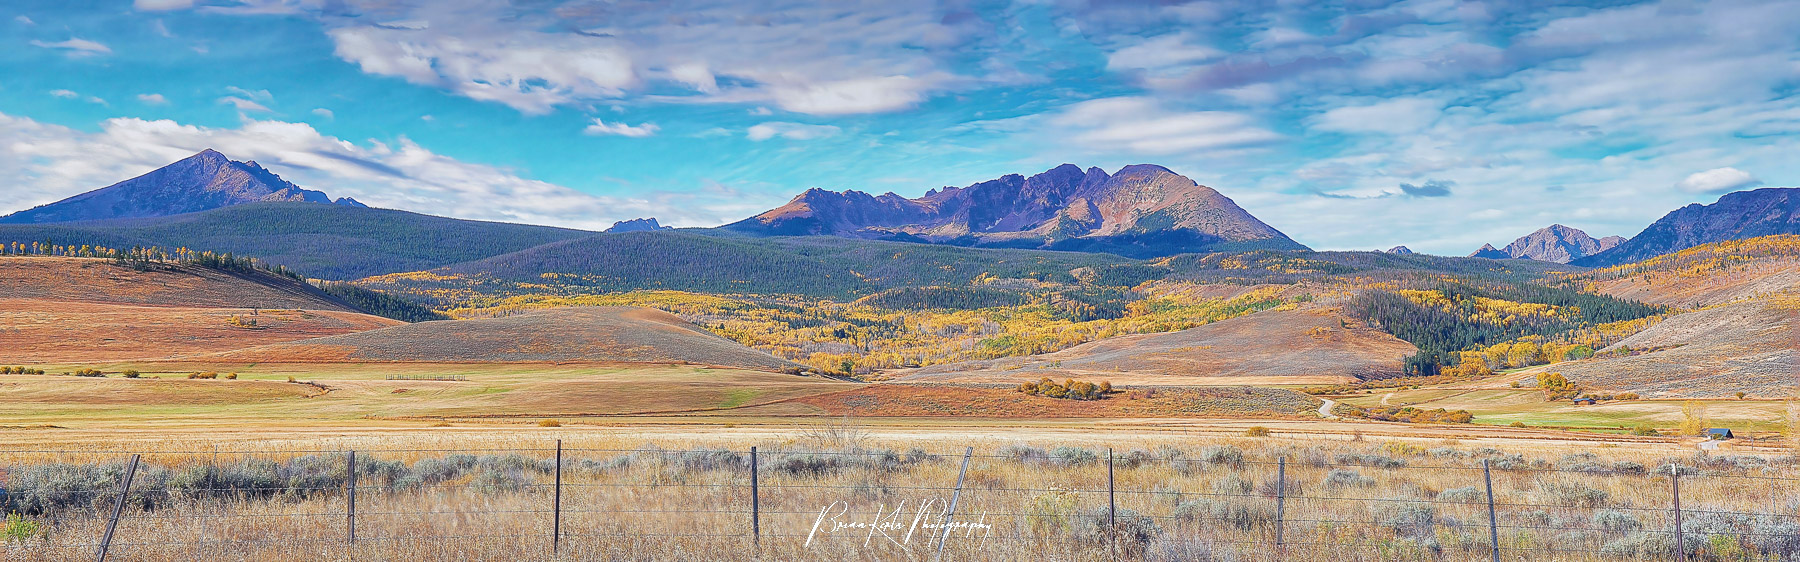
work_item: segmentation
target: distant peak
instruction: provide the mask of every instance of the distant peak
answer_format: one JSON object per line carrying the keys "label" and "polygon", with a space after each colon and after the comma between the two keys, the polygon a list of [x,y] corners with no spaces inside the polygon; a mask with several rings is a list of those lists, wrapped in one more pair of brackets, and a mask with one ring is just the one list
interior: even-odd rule
{"label": "distant peak", "polygon": [[1386,253],[1395,254],[1412,254],[1416,253],[1406,246],[1400,245],[1386,250]]}
{"label": "distant peak", "polygon": [[671,227],[660,225],[656,219],[652,217],[650,218],[640,218],[615,222],[613,226],[602,232],[609,233],[634,232],[666,230],[673,229]]}

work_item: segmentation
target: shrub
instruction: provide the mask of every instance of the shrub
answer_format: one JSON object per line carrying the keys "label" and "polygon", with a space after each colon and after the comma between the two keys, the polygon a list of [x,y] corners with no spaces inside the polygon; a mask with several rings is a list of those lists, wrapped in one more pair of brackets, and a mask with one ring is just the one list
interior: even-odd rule
{"label": "shrub", "polygon": [[73,372],[74,376],[85,377],[104,377],[104,373],[98,370],[89,368],[84,368]]}
{"label": "shrub", "polygon": [[1062,446],[1051,450],[1049,454],[1062,464],[1072,466],[1077,466],[1095,463],[1098,459],[1098,455],[1092,451],[1082,448]]}
{"label": "shrub", "polygon": [[4,527],[0,529],[0,542],[22,542],[40,533],[40,525],[33,521],[25,519],[19,513],[11,513],[6,518]]}
{"label": "shrub", "polygon": [[235,380],[239,377],[237,373],[230,373],[225,376],[226,379],[231,380]]}
{"label": "shrub", "polygon": [[1333,469],[1327,475],[1323,483],[1327,486],[1334,487],[1362,487],[1371,486],[1376,482],[1372,479],[1361,475],[1353,470],[1341,469]]}
{"label": "shrub", "polygon": [[547,419],[545,420],[541,420],[537,425],[540,427],[562,427],[559,421],[552,419]]}
{"label": "shrub", "polygon": [[1235,474],[1228,474],[1227,476],[1213,482],[1212,487],[1214,493],[1222,495],[1248,495],[1252,490],[1252,484]]}
{"label": "shrub", "polygon": [[1638,425],[1631,430],[1631,435],[1638,436],[1658,436],[1661,434],[1654,428],[1647,425]]}
{"label": "shrub", "polygon": [[1145,562],[1236,562],[1237,557],[1228,551],[1215,551],[1211,543],[1196,538],[1181,538],[1165,535],[1158,537],[1146,547],[1144,554]]}
{"label": "shrub", "polygon": [[1593,520],[1594,526],[1611,533],[1626,533],[1637,530],[1642,526],[1637,518],[1625,512],[1614,510],[1602,510],[1594,513]]}
{"label": "shrub", "polygon": [[1486,493],[1481,489],[1471,486],[1450,489],[1439,493],[1437,497],[1439,501],[1462,503],[1477,503],[1486,501]]}
{"label": "shrub", "polygon": [[1252,426],[1246,430],[1244,435],[1247,437],[1268,437],[1272,435],[1272,433],[1267,427],[1259,426]]}
{"label": "shrub", "polygon": [[1244,460],[1244,455],[1242,451],[1234,447],[1228,446],[1209,446],[1201,450],[1200,459],[1206,463],[1218,465],[1228,465],[1234,468],[1241,467]]}
{"label": "shrub", "polygon": [[1094,507],[1077,512],[1072,530],[1076,538],[1095,543],[1103,543],[1110,538],[1126,544],[1126,548],[1142,548],[1161,533],[1161,529],[1152,518],[1129,509],[1118,509],[1116,513],[1110,513],[1106,507]]}
{"label": "shrub", "polygon": [[1335,463],[1342,465],[1363,466],[1377,468],[1399,468],[1407,465],[1405,460],[1374,454],[1344,453],[1334,456]]}
{"label": "shrub", "polygon": [[1518,428],[1524,428],[1528,426],[1522,422],[1516,421],[1509,424],[1509,427]]}
{"label": "shrub", "polygon": [[132,378],[130,379],[140,378],[141,374],[139,371],[129,369],[125,369],[121,374],[124,378]]}
{"label": "shrub", "polygon": [[1224,501],[1201,499],[1182,502],[1174,509],[1173,516],[1179,520],[1189,522],[1215,522],[1222,523],[1241,530],[1247,530],[1273,521],[1275,517],[1273,510],[1261,505],[1254,506]]}

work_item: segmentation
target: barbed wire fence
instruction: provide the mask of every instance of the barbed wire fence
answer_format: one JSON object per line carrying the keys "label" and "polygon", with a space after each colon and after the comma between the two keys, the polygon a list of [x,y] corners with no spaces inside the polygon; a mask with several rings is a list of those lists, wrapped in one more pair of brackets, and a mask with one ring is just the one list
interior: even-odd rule
{"label": "barbed wire fence", "polygon": [[9,512],[2,549],[10,559],[162,560],[261,550],[319,556],[397,548],[530,559],[589,559],[600,553],[737,558],[1014,559],[1025,553],[1060,553],[1049,559],[1188,560],[1335,559],[1584,560],[1800,560],[1800,482],[1792,467],[1738,457],[1726,466],[1673,462],[1657,467],[1588,457],[1550,467],[1514,455],[1450,453],[1403,458],[1369,454],[1307,455],[1256,460],[1227,445],[1193,451],[1010,447],[992,451],[817,451],[756,447],[744,449],[566,448],[559,442],[539,448],[307,450],[242,452],[163,451],[128,454],[100,451],[0,451],[0,510]]}

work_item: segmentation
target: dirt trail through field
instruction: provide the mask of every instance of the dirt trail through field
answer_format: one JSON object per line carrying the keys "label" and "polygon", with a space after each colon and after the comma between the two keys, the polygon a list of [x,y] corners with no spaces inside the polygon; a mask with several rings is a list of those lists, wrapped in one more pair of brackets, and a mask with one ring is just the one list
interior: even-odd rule
{"label": "dirt trail through field", "polygon": [[1321,417],[1325,419],[1331,420],[1340,419],[1331,413],[1337,402],[1327,398],[1321,398],[1323,402],[1318,411]]}
{"label": "dirt trail through field", "polygon": [[1385,406],[1390,405],[1390,400],[1394,395],[1396,393],[1390,392],[1383,395],[1381,399],[1380,404]]}

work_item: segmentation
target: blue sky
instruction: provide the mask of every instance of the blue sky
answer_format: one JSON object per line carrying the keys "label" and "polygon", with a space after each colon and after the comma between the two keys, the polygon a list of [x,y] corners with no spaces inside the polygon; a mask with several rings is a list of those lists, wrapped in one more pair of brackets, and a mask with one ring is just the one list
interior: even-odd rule
{"label": "blue sky", "polygon": [[119,181],[207,147],[259,162],[304,186],[386,207],[468,218],[603,228],[614,221],[649,215],[680,226],[710,226],[756,214],[810,187],[921,195],[927,189],[1043,170],[1064,162],[1115,169],[1131,163],[1159,163],[1219,190],[1299,241],[1319,249],[1371,249],[1401,244],[1432,253],[1465,254],[1487,241],[1498,245],[1552,222],[1627,237],[1671,209],[1739,188],[1796,185],[1795,139],[1800,129],[1800,4],[1789,2],[1615,2],[1581,6],[1531,2],[1223,2],[1022,0],[1010,2],[754,2],[282,0],[139,0],[86,3],[11,1],[0,15],[0,209],[23,209]]}

